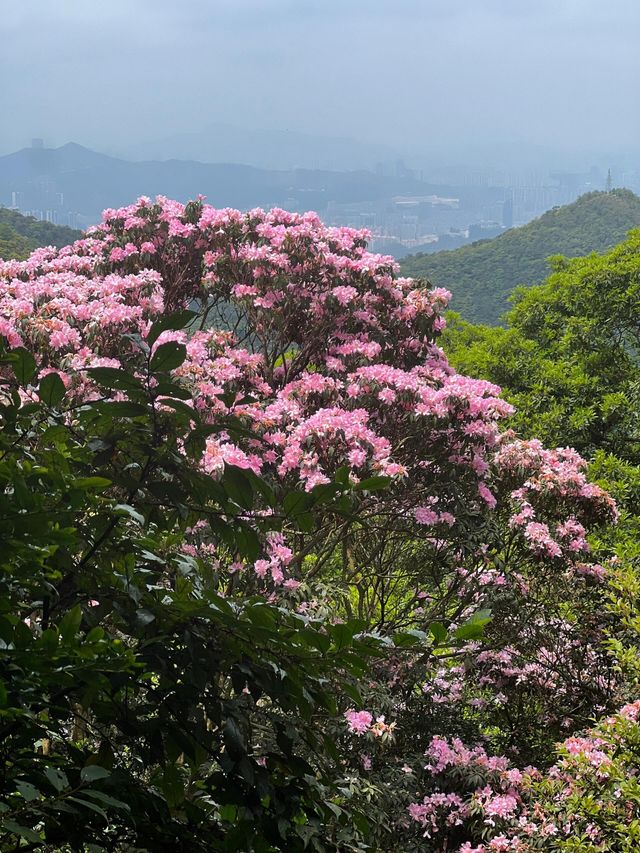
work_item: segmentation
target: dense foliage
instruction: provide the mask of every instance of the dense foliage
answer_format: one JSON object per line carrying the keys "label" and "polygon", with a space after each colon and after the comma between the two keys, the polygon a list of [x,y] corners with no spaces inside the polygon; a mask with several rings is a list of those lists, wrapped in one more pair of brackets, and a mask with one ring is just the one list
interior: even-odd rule
{"label": "dense foliage", "polygon": [[0,531],[7,547],[0,557],[1,745],[4,777],[0,799],[0,849],[91,850],[398,851],[541,849],[559,820],[551,808],[567,791],[548,788],[557,775],[556,741],[569,743],[597,717],[611,715],[628,698],[620,667],[636,617],[631,607],[622,617],[610,583],[611,526],[619,514],[608,492],[589,480],[578,452],[518,438],[500,425],[513,411],[494,384],[456,373],[436,344],[448,293],[399,278],[392,259],[367,253],[364,232],[324,227],[313,214],[229,210],[143,198],[126,209],[105,211],[103,222],[69,248],[37,250],[26,260],[0,263],[0,333],[3,337]]}
{"label": "dense foliage", "polygon": [[553,258],[553,272],[542,286],[517,289],[512,310],[507,314],[507,329],[475,326],[453,316],[446,334],[445,347],[454,364],[464,372],[498,382],[517,410],[512,423],[521,435],[538,437],[551,444],[568,443],[590,458],[598,449],[616,455],[619,459],[639,464],[640,438],[638,419],[640,319],[640,231],[632,231],[628,239],[608,253],[570,260]]}
{"label": "dense foliage", "polygon": [[17,211],[0,207],[0,258],[8,258],[25,259],[34,249],[49,245],[60,247],[67,245],[80,236],[78,232],[68,227],[55,225],[51,223],[37,220],[33,217],[24,216]]}
{"label": "dense foliage", "polygon": [[610,192],[595,192],[584,195],[572,204],[551,210],[527,225],[512,229],[493,239],[482,241],[451,251],[411,256],[402,261],[403,273],[426,278],[436,285],[448,288],[453,294],[452,307],[470,322],[497,324],[507,307],[511,291],[518,285],[531,285],[542,282],[548,273],[547,257],[558,255],[577,257],[595,251],[600,252],[613,247],[624,238],[628,230],[640,224],[640,199],[629,190],[617,189]]}

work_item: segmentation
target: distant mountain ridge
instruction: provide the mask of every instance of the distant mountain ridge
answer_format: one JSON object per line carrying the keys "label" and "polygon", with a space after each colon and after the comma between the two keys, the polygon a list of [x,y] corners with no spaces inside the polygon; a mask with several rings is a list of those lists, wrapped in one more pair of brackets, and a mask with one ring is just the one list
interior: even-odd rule
{"label": "distant mountain ridge", "polygon": [[89,168],[104,167],[119,163],[118,159],[92,150],[73,142],[69,142],[57,148],[24,148],[12,153],[0,157],[0,182],[50,174],[62,174],[66,172]]}
{"label": "distant mountain ridge", "polygon": [[183,159],[209,163],[229,162],[252,165],[262,169],[287,171],[294,168],[337,170],[373,169],[377,162],[394,162],[400,155],[391,147],[344,137],[323,137],[291,130],[248,129],[218,122],[196,131],[176,133],[169,136],[131,145],[123,149],[124,159],[145,160]]}
{"label": "distant mountain ridge", "polygon": [[81,232],[67,227],[39,221],[32,217],[25,216],[14,210],[0,208],[0,259],[26,259],[35,248],[52,245],[58,247],[64,246],[73,242],[81,236]]}
{"label": "distant mountain ridge", "polygon": [[[19,194],[20,202],[16,206],[23,210],[44,210],[57,205],[63,197],[65,210],[81,214],[81,224],[86,226],[98,220],[104,208],[126,205],[140,195],[155,196],[159,194],[184,201],[202,194],[216,207],[233,207],[246,210],[255,207],[283,207],[288,209],[325,211],[333,204],[358,204],[400,196],[424,196],[442,194],[443,188],[436,184],[425,183],[408,174],[389,176],[366,170],[338,171],[313,169],[271,170],[234,163],[206,163],[190,160],[177,160],[132,162],[95,152],[73,142],[54,149],[28,148],[0,157],[0,204],[13,205],[14,194]],[[446,187],[447,192],[454,192],[464,203],[490,191],[470,187]]]}
{"label": "distant mountain ridge", "polygon": [[541,283],[548,274],[547,258],[554,255],[576,257],[609,249],[623,240],[629,230],[640,225],[640,198],[628,189],[615,189],[610,192],[594,192],[583,195],[571,204],[552,209],[526,225],[511,229],[492,239],[478,242],[451,251],[411,255],[400,261],[404,275],[426,278],[435,285],[445,287],[453,293],[451,308],[471,322],[495,325],[508,307],[508,296],[517,285],[531,285]]}

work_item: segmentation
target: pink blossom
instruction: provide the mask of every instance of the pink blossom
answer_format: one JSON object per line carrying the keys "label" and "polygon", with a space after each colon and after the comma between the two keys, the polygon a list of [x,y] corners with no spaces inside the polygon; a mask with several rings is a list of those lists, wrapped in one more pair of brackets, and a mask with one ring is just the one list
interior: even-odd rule
{"label": "pink blossom", "polygon": [[345,712],[344,716],[347,722],[350,732],[360,735],[368,731],[373,721],[373,715],[367,711],[349,710]]}

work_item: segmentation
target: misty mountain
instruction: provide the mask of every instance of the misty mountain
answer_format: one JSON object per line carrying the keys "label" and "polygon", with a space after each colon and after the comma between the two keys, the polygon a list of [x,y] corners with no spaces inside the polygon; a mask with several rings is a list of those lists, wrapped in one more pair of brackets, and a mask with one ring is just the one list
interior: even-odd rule
{"label": "misty mountain", "polygon": [[552,209],[539,218],[523,226],[509,230],[491,240],[479,241],[452,251],[412,255],[402,260],[401,267],[405,275],[429,279],[432,284],[448,288],[453,294],[451,307],[469,321],[495,325],[508,307],[508,296],[517,285],[532,285],[542,282],[549,272],[547,258],[553,255],[575,257],[608,250],[621,241],[630,229],[640,225],[640,198],[628,189],[616,189],[610,192],[593,192],[584,195],[571,204]]}
{"label": "misty mountain", "polygon": [[165,160],[169,159],[192,160],[208,163],[231,163],[248,164],[268,170],[319,169],[344,171],[349,170],[372,169],[379,163],[389,163],[398,159],[399,155],[393,148],[379,144],[368,143],[345,137],[322,137],[289,130],[248,129],[215,122],[200,131],[175,133],[165,137],[127,146],[122,152],[125,159],[140,160]]}
{"label": "misty mountain", "polygon": [[0,157],[0,182],[8,184],[18,181],[31,180],[36,180],[40,177],[57,175],[85,169],[106,168],[120,162],[115,158],[91,150],[75,143],[71,142],[57,148],[24,148],[16,152]]}

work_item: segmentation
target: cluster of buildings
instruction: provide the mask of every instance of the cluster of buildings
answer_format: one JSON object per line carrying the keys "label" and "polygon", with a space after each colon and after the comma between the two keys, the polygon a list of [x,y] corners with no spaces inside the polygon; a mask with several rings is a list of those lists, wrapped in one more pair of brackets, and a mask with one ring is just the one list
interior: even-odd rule
{"label": "cluster of buildings", "polygon": [[[390,253],[399,257],[416,252],[435,252],[494,237],[512,227],[523,225],[555,207],[570,204],[583,194],[597,190],[611,189],[612,179],[610,170],[606,177],[596,167],[586,173],[555,172],[548,175],[504,176],[500,180],[481,174],[460,176],[456,185],[442,186],[443,195],[434,194],[397,196],[373,202],[328,205],[327,218],[330,224],[344,224],[368,229],[373,234],[373,250]],[[614,185],[627,187],[640,193],[640,171],[627,171],[618,175]]]}
{"label": "cluster of buildings", "polygon": [[26,216],[30,216],[40,221],[45,221],[57,225],[65,226],[75,229],[85,228],[85,217],[65,207],[64,193],[58,192],[51,188],[42,187],[35,197],[27,198],[25,193],[21,191],[12,191],[9,208],[17,211]]}

